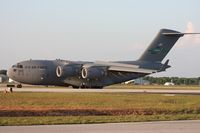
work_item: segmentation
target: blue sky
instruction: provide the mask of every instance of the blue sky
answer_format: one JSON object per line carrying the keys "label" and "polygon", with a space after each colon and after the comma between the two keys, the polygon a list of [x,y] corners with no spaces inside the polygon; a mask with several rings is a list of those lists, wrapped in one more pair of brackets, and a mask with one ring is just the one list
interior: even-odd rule
{"label": "blue sky", "polygon": [[[103,60],[113,61],[122,60],[136,60],[150,43],[161,28],[168,28],[184,32],[200,32],[200,0],[169,0],[165,1],[157,0],[153,0],[149,1],[145,0],[63,0],[0,0],[0,43],[1,49],[0,60],[1,62],[0,69],[7,69],[13,64],[22,60],[33,59],[54,59],[58,58],[70,60],[90,60],[88,61]],[[198,61],[200,56],[200,36],[190,36],[181,38],[165,59],[170,59],[170,63],[173,67],[166,72],[159,74],[154,75],[156,76],[173,76],[200,77],[200,62]]]}

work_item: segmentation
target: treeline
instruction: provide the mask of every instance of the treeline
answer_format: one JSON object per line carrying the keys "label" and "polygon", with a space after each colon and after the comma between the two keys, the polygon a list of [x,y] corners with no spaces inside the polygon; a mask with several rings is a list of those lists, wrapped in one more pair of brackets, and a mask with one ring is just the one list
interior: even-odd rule
{"label": "treeline", "polygon": [[155,84],[162,85],[166,83],[167,82],[172,82],[176,85],[199,85],[200,83],[200,77],[196,78],[187,78],[171,77],[152,77],[148,76],[143,78],[145,79],[143,80],[147,80],[150,81],[151,84]]}
{"label": "treeline", "polygon": [[7,75],[7,70],[0,70],[0,74]]}

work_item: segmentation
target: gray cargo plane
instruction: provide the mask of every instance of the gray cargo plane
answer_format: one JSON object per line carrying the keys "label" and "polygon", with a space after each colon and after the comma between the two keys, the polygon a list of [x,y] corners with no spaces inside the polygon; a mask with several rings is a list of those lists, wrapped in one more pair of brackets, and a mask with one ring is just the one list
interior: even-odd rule
{"label": "gray cargo plane", "polygon": [[[106,86],[123,82],[145,76],[150,74],[164,71],[171,66],[168,65],[169,61],[170,60],[166,60],[162,65],[162,61],[170,50],[174,45],[178,39],[186,34],[199,34],[197,33],[180,33],[180,32],[168,29],[161,29],[158,34],[149,46],[144,52],[138,60],[134,61],[129,61],[107,62],[101,61],[91,62],[77,61],[59,60],[61,59],[53,60],[29,60],[20,62],[12,66],[8,71],[8,76],[15,81],[22,83],[34,85],[43,85],[47,86],[51,85],[60,86],[71,86],[74,88],[102,88]],[[17,87],[21,87],[20,85]]]}

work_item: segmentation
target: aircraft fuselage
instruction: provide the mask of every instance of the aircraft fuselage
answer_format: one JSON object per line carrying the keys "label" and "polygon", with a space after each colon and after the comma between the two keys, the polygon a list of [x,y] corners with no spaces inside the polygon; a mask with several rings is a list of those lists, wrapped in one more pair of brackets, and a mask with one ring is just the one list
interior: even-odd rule
{"label": "aircraft fuselage", "polygon": [[168,29],[161,29],[155,38],[152,42],[147,48],[138,60],[134,61],[102,62],[104,61],[96,62],[72,61],[63,60],[57,59],[59,60],[29,60],[20,62],[13,66],[8,70],[8,74],[9,78],[21,83],[36,85],[44,85],[49,86],[47,85],[64,86],[71,86],[75,88],[102,88],[102,87],[127,81],[131,80],[147,75],[158,72],[164,71],[171,66],[168,65],[169,61],[168,59],[164,64],[161,63],[170,50],[172,48],[179,38],[186,34],[195,34],[193,33],[180,33],[180,32]]}

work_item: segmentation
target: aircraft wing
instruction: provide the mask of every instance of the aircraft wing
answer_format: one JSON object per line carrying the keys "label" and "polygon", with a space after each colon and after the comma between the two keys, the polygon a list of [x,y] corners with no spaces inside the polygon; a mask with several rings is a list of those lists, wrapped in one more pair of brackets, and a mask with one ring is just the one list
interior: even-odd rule
{"label": "aircraft wing", "polygon": [[129,72],[136,73],[142,73],[149,74],[157,72],[156,70],[147,69],[137,68],[128,67],[114,66],[110,66],[108,69],[108,70],[113,71]]}
{"label": "aircraft wing", "polygon": [[106,62],[98,61],[96,63],[95,61],[95,66],[104,66],[108,68],[108,71],[115,71],[126,72],[139,73],[143,73],[148,74],[157,72],[157,70],[147,69],[141,68],[140,69],[138,65],[134,65],[121,63],[110,62]]}

